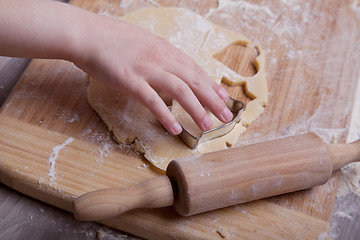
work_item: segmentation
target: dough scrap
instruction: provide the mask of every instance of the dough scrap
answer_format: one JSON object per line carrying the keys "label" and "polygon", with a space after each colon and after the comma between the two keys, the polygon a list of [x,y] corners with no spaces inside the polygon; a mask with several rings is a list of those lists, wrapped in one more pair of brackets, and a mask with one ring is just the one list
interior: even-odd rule
{"label": "dough scrap", "polygon": [[[138,102],[107,87],[101,82],[91,78],[88,90],[88,100],[90,104],[98,113],[120,143],[133,144],[136,150],[143,154],[147,160],[160,169],[165,171],[168,163],[172,160],[224,149],[236,143],[238,137],[246,130],[246,126],[256,119],[262,112],[268,100],[268,94],[264,66],[265,60],[260,48],[255,46],[259,53],[254,62],[258,72],[253,76],[249,77],[241,76],[217,60],[212,56],[231,44],[240,44],[247,47],[250,42],[247,38],[239,34],[227,30],[186,9],[178,8],[146,8],[129,13],[119,19],[139,26],[165,39],[192,57],[205,71],[211,78],[219,84],[223,81],[231,86],[244,85],[245,93],[252,99],[247,105],[241,116],[240,123],[236,125],[232,131],[224,136],[202,144],[193,150],[188,148],[179,138],[168,133],[146,108]],[[196,129],[196,125],[182,108],[178,102],[173,99],[172,110],[174,115],[191,125]],[[214,122],[218,120],[212,115]]]}

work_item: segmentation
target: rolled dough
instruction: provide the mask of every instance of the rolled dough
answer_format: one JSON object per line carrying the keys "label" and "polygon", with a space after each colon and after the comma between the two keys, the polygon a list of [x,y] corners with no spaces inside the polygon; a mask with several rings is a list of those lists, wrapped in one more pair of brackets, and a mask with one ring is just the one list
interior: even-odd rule
{"label": "rolled dough", "polygon": [[[252,99],[247,105],[241,116],[241,120],[229,134],[200,145],[194,150],[190,149],[175,136],[168,133],[146,108],[136,101],[113,90],[108,88],[99,81],[91,78],[88,90],[88,99],[90,104],[98,113],[120,143],[133,144],[136,150],[144,154],[146,159],[161,170],[165,170],[171,160],[228,148],[234,144],[239,136],[246,130],[246,126],[256,119],[263,111],[268,99],[268,93],[264,70],[264,57],[260,49],[257,45],[258,55],[254,63],[258,71],[254,76],[246,77],[241,76],[224,65],[213,57],[217,53],[232,44],[239,44],[246,46],[250,43],[248,39],[240,34],[229,31],[188,10],[179,8],[144,8],[128,14],[119,19],[139,26],[165,39],[192,57],[218,85],[222,81],[230,85],[244,85],[245,93]],[[182,108],[178,102],[173,101],[172,108],[174,115],[186,125],[192,125],[195,130],[196,125]],[[215,122],[216,117],[212,116]]]}

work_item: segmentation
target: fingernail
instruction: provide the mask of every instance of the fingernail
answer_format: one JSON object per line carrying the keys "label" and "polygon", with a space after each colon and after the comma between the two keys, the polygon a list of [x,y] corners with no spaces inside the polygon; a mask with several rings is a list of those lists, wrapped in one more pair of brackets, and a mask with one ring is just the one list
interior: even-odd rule
{"label": "fingernail", "polygon": [[181,133],[182,129],[181,125],[177,122],[175,124],[174,122],[172,129],[171,127],[171,132],[173,135],[177,135]]}
{"label": "fingernail", "polygon": [[233,116],[233,113],[226,107],[220,115],[221,120],[220,118],[220,120],[224,122],[228,122],[232,120]]}
{"label": "fingernail", "polygon": [[230,97],[229,96],[227,92],[224,88],[221,87],[219,90],[219,95],[221,99],[225,101],[226,100]]}
{"label": "fingernail", "polygon": [[202,124],[201,129],[202,127],[203,132],[204,131],[211,129],[212,125],[212,122],[208,116],[206,116],[203,121]]}

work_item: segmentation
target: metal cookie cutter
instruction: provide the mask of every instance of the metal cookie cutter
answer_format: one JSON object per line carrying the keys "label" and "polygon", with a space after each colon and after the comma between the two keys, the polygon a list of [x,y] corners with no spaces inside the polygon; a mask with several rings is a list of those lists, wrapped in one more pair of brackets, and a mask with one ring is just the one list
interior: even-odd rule
{"label": "metal cookie cutter", "polygon": [[240,120],[240,116],[245,107],[245,105],[242,101],[234,99],[230,97],[226,102],[227,107],[229,108],[231,112],[233,112],[235,117],[229,122],[225,124],[220,126],[204,132],[198,137],[194,136],[185,129],[183,128],[182,132],[177,136],[190,148],[193,149],[197,147],[198,145],[202,143],[225,135],[231,131]]}

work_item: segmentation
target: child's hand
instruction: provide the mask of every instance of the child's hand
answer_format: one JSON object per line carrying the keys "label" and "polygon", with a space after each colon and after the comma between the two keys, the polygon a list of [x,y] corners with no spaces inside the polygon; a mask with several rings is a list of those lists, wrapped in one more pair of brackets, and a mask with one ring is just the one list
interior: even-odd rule
{"label": "child's hand", "polygon": [[110,18],[94,14],[73,6],[53,1],[23,0],[4,0],[0,7],[0,55],[35,58],[53,58],[69,60],[98,80],[104,81],[107,85],[135,98],[145,105],[170,133],[175,134],[180,134],[181,127],[156,92],[158,90],[177,100],[192,117],[202,130],[207,130],[211,128],[211,122],[203,107],[209,108],[221,121],[226,122],[231,120],[232,114],[223,102],[228,98],[227,92],[209,78],[201,68],[189,57],[166,41],[138,27]]}
{"label": "child's hand", "polygon": [[94,26],[88,29],[88,33],[84,35],[84,48],[75,61],[78,66],[97,79],[104,81],[110,86],[137,99],[148,108],[170,133],[178,135],[181,131],[181,127],[157,93],[158,90],[177,100],[192,117],[199,127],[204,131],[210,129],[212,124],[203,106],[209,108],[221,121],[226,122],[230,121],[233,115],[226,106],[224,102],[228,97],[227,92],[220,86],[211,80],[203,70],[188,56],[165,40],[154,35],[136,26],[105,17],[93,15]]}

